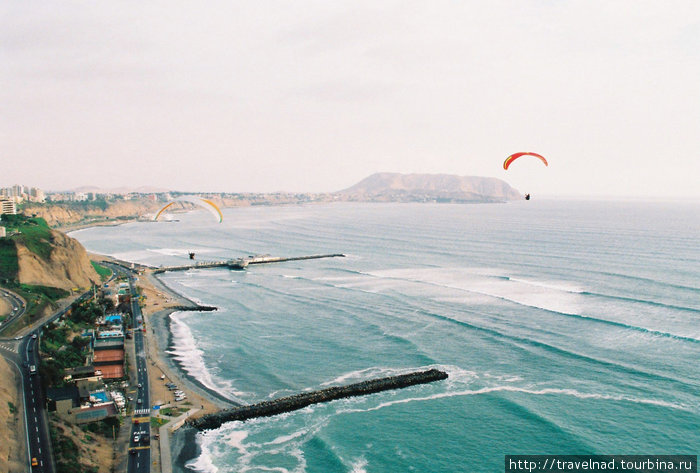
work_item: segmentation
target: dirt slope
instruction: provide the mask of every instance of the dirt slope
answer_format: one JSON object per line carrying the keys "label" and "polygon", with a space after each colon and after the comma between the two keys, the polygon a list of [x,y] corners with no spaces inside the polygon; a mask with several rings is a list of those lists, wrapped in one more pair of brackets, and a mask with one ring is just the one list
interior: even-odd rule
{"label": "dirt slope", "polygon": [[20,428],[21,403],[16,381],[16,373],[14,367],[4,359],[0,357],[0,379],[4,382],[0,383],[0,472],[24,472],[26,467],[26,455],[23,442],[24,429]]}
{"label": "dirt slope", "polygon": [[78,241],[60,232],[52,230],[52,247],[50,256],[47,261],[31,251],[21,243],[17,243],[17,251],[19,268],[18,277],[20,283],[27,284],[57,287],[69,290],[74,287],[83,288],[89,288],[92,282],[99,284],[100,279],[89,260],[85,249]]}

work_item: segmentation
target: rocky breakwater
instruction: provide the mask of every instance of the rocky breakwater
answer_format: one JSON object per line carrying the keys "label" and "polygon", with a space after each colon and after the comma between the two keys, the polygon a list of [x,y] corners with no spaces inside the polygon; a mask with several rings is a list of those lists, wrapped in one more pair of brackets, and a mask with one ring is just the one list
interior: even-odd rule
{"label": "rocky breakwater", "polygon": [[221,411],[190,420],[186,423],[199,430],[209,430],[218,428],[224,423],[234,421],[244,421],[253,418],[271,416],[300,409],[310,405],[350,397],[366,395],[383,391],[404,388],[415,385],[428,383],[445,379],[449,376],[445,372],[435,369],[424,371],[414,372],[406,374],[369,380],[344,386],[332,387],[317,391],[305,393]]}

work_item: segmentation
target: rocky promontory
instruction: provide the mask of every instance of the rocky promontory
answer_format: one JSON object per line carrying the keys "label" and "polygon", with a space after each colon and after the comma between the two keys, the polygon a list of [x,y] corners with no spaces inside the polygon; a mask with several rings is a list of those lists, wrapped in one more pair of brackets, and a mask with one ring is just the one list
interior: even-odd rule
{"label": "rocky promontory", "polygon": [[502,202],[521,199],[522,194],[504,181],[496,178],[472,176],[462,176],[443,174],[417,174],[377,173],[368,177],[351,187],[336,193],[339,199],[354,201],[400,202],[446,202],[463,203]]}

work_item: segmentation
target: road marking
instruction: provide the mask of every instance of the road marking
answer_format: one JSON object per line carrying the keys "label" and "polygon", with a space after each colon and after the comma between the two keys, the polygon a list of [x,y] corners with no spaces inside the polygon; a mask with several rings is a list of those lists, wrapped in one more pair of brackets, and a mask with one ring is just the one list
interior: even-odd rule
{"label": "road marking", "polygon": [[35,417],[35,422],[38,422],[38,420],[36,416]]}
{"label": "road marking", "polygon": [[38,427],[35,427],[37,434],[39,431]]}
{"label": "road marking", "polygon": [[40,446],[38,449],[39,454],[43,453],[42,452]]}

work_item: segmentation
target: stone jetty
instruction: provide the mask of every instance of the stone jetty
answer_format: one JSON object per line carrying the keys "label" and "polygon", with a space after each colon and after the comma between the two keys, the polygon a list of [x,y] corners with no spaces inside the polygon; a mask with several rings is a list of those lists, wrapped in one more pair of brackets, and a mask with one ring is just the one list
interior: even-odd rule
{"label": "stone jetty", "polygon": [[246,268],[250,265],[283,262],[305,260],[329,258],[345,257],[345,255],[340,253],[332,254],[319,254],[302,256],[284,257],[278,257],[267,255],[250,256],[243,258],[237,258],[224,261],[204,261],[184,265],[161,267],[152,269],[152,274],[160,274],[165,272],[182,271],[193,269],[202,269],[224,267],[235,270],[242,270]]}
{"label": "stone jetty", "polygon": [[369,380],[344,386],[332,387],[312,392],[299,394],[251,405],[229,409],[187,421],[188,424],[199,430],[209,430],[219,428],[224,422],[243,421],[253,418],[271,416],[300,409],[310,405],[349,397],[365,395],[383,391],[397,389],[447,379],[448,373],[435,369],[388,377]]}

